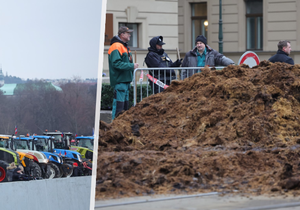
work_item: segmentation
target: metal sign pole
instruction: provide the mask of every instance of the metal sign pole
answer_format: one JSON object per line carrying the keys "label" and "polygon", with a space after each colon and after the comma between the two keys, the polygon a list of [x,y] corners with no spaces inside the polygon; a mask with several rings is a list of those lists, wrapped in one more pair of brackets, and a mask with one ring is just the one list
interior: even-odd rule
{"label": "metal sign pole", "polygon": [[219,0],[219,53],[223,54],[223,38],[222,23],[222,0]]}

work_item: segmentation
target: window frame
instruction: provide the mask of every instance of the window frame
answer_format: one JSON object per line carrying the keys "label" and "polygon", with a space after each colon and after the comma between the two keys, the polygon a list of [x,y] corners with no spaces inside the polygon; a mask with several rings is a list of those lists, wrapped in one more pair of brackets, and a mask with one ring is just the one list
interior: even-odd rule
{"label": "window frame", "polygon": [[[247,14],[247,11],[246,13],[246,25],[246,50],[252,50],[259,51],[263,51],[263,13],[253,13]],[[254,48],[249,48],[248,45],[248,18],[254,18],[255,22],[254,31],[255,36],[254,39]],[[261,36],[260,42],[261,44],[261,48],[258,48],[259,39],[258,34],[259,29],[258,28],[258,19],[261,18],[261,25],[262,23],[261,29],[262,27]],[[262,12],[263,10],[263,0],[261,0]],[[247,10],[247,0],[245,0],[246,8],[246,12]]]}
{"label": "window frame", "polygon": [[[199,25],[201,26],[200,31],[203,31],[203,29],[205,30],[205,34],[200,34],[196,35],[195,32],[194,21],[196,20],[203,21],[203,24],[206,20],[207,22],[207,3],[205,2],[200,2],[198,3],[192,3],[190,4],[191,8],[191,26],[192,32],[191,37],[192,43],[192,48],[195,47],[195,43],[194,43],[198,35],[204,35],[208,40],[207,33],[208,33],[206,28],[206,31],[205,28],[204,23],[203,25]],[[194,16],[194,11],[195,13],[194,6],[195,5],[201,5],[201,4],[206,7],[206,17],[205,15],[201,16]]]}

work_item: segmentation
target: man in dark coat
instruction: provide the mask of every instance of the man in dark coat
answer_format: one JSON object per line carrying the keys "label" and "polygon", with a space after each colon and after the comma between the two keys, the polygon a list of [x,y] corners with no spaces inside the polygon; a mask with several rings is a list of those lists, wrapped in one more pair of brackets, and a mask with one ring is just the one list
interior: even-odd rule
{"label": "man in dark coat", "polygon": [[83,176],[83,171],[79,165],[78,167],[78,163],[74,162],[73,165],[73,172],[71,176],[71,177],[82,176]]}
{"label": "man in dark coat", "polygon": [[[167,54],[162,47],[162,45],[166,44],[163,42],[163,37],[161,36],[157,36],[152,38],[149,43],[151,45],[148,49],[148,53],[145,59],[145,62],[148,68],[156,68],[175,67],[179,67],[181,64],[181,60],[177,59],[174,63],[172,61]],[[150,70],[149,73],[150,75],[159,80],[163,83],[167,85],[170,85],[171,81],[176,79],[176,75],[174,70],[169,70],[163,69],[161,70]],[[154,94],[161,92],[165,89],[155,84],[151,81],[149,80],[151,88],[153,89]]]}
{"label": "man in dark coat", "polygon": [[[201,67],[208,66],[212,67],[219,66],[227,66],[234,63],[233,61],[222,54],[211,48],[207,45],[207,40],[205,36],[201,35],[199,35],[196,39],[195,43],[196,47],[192,50],[186,53],[185,57],[182,64],[182,67]],[[182,80],[193,75],[194,74],[201,71],[198,69],[188,69],[186,70],[182,70],[181,74],[181,78]]]}
{"label": "man in dark coat", "polygon": [[291,48],[290,41],[284,40],[281,41],[280,40],[277,46],[278,46],[278,50],[276,54],[269,59],[269,61],[274,63],[277,62],[282,62],[287,63],[293,65],[294,65],[294,61],[293,60],[289,55],[291,51]]}
{"label": "man in dark coat", "polygon": [[33,179],[33,178],[29,176],[24,174],[21,166],[18,167],[13,170],[13,174],[12,181],[28,181]]}

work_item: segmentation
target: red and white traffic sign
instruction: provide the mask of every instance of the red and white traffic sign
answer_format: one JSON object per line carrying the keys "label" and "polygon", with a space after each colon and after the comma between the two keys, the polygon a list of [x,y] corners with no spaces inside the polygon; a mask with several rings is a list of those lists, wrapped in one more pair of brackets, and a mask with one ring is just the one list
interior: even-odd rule
{"label": "red and white traffic sign", "polygon": [[254,66],[258,65],[260,61],[259,58],[256,53],[255,53],[251,51],[248,51],[244,53],[239,60],[238,65],[243,64],[247,64],[251,69]]}

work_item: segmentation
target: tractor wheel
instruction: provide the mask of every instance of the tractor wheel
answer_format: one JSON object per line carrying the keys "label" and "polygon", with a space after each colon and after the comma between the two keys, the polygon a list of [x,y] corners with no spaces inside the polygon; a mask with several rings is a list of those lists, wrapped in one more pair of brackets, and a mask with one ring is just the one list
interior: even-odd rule
{"label": "tractor wheel", "polygon": [[64,168],[65,166],[64,171],[64,172],[63,176],[68,178],[71,177],[72,173],[73,175],[73,166],[72,165],[67,163],[68,164],[64,164]]}
{"label": "tractor wheel", "polygon": [[55,178],[55,171],[54,167],[53,169],[51,165],[47,165],[47,171],[45,175],[46,180],[47,179],[51,179]]}
{"label": "tractor wheel", "polygon": [[5,161],[0,160],[0,182],[6,182],[8,181],[6,176],[7,172],[6,174],[7,169],[6,169],[8,165]]}
{"label": "tractor wheel", "polygon": [[42,171],[39,165],[35,162],[31,162],[30,167],[31,171],[30,169],[30,176],[34,177],[35,178],[43,177],[42,176]]}
{"label": "tractor wheel", "polygon": [[51,166],[52,172],[53,170],[55,174],[54,178],[61,178],[62,176],[62,174],[59,168],[56,164],[52,163],[50,163],[50,168]]}

